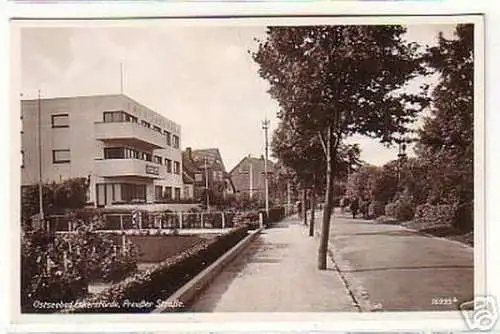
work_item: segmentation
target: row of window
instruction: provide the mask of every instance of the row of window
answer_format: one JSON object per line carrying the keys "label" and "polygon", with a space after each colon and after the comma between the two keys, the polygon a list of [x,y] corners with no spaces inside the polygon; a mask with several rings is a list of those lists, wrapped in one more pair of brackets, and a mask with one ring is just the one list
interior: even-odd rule
{"label": "row of window", "polygon": [[151,153],[139,151],[134,149],[123,147],[116,147],[112,148],[104,148],[104,159],[138,159],[142,160],[157,163],[155,164],[165,165],[168,173],[180,174],[180,162],[171,160],[167,158],[163,159],[161,156],[153,155]]}
{"label": "row of window", "polygon": [[[123,111],[109,111],[103,113],[103,121],[111,123],[118,122],[129,122],[138,123],[138,118]],[[161,134],[165,135],[167,145],[176,148],[180,148],[180,141],[178,135],[172,135],[168,130],[162,130],[159,126],[153,125],[153,126],[148,122],[144,120],[141,120],[141,125],[145,127],[149,128]]]}
{"label": "row of window", "polygon": [[[212,174],[213,180],[218,181],[223,181],[224,179],[224,175],[222,171],[212,171]],[[200,182],[204,181],[204,174],[202,173],[196,173],[195,176],[195,180],[196,182]]]}
{"label": "row of window", "polygon": [[[138,123],[138,118],[123,111],[112,111],[108,112],[103,112],[103,121],[108,123],[123,122],[129,122]],[[180,146],[180,139],[176,134],[172,135],[168,130],[163,130],[159,127],[155,125],[152,126],[149,122],[142,120],[141,123],[142,126],[149,128],[161,134],[165,135],[167,145],[178,149]],[[55,114],[51,116],[52,128],[69,128],[69,114]]]}
{"label": "row of window", "polygon": [[[177,187],[173,188],[171,187],[169,186],[165,187],[159,186],[155,186],[155,198],[156,200],[160,200],[164,199],[169,200],[173,199],[178,200],[181,198],[181,188],[177,188]],[[172,194],[172,188],[174,191]]]}

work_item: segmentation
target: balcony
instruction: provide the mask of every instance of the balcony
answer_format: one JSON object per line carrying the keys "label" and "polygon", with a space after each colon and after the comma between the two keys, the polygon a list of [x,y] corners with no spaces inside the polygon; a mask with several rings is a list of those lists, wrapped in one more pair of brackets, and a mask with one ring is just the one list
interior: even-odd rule
{"label": "balcony", "polygon": [[155,149],[162,149],[167,147],[166,137],[162,134],[154,130],[133,122],[95,122],[95,136],[97,140],[127,144],[137,147],[139,147],[150,150]]}
{"label": "balcony", "polygon": [[103,160],[97,160],[95,163],[96,174],[101,177],[120,177],[131,176],[155,179],[161,179],[166,177],[166,173],[165,166],[155,164],[151,162],[135,159],[105,159]]}

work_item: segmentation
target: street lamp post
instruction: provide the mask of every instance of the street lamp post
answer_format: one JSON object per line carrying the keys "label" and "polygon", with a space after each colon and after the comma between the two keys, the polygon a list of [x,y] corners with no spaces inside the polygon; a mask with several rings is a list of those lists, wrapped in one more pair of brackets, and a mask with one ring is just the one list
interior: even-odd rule
{"label": "street lamp post", "polygon": [[405,159],[407,155],[406,154],[406,149],[407,147],[404,139],[403,138],[399,144],[398,159],[398,164],[397,183],[399,189],[399,186],[401,178],[401,171],[403,166],[403,162]]}
{"label": "street lamp post", "polygon": [[39,186],[39,215],[40,223],[44,222],[43,198],[42,169],[42,146],[41,139],[42,141],[41,135],[42,137],[41,130],[41,103],[40,90],[38,90],[38,118],[37,122],[38,142],[38,152]]}
{"label": "street lamp post", "polygon": [[205,156],[204,160],[205,178],[206,197],[206,201],[207,211],[210,211],[209,193],[209,187],[207,163],[207,159]]}
{"label": "street lamp post", "polygon": [[268,121],[267,118],[262,122],[262,129],[264,130],[265,134],[265,151],[264,162],[265,182],[265,208],[267,216],[269,215],[269,191],[268,170],[268,139],[269,119]]}

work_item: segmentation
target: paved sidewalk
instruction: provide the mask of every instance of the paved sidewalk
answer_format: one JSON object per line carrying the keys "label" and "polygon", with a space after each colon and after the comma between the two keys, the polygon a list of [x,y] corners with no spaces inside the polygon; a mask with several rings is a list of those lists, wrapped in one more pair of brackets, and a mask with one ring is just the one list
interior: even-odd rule
{"label": "paved sidewalk", "polygon": [[241,254],[224,270],[189,309],[195,312],[326,312],[358,311],[351,298],[339,275],[330,261],[328,271],[319,271],[316,266],[318,247],[318,240],[308,236],[308,227],[302,225],[296,217],[286,219],[272,228],[266,230]]}

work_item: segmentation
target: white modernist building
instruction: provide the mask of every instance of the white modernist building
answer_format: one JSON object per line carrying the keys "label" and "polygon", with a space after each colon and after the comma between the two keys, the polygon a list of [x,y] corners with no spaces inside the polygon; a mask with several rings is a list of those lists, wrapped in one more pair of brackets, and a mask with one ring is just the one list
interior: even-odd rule
{"label": "white modernist building", "polygon": [[21,180],[22,185],[38,184],[40,177],[40,164],[42,182],[59,182],[65,179],[77,177],[90,177],[89,201],[99,206],[105,206],[124,203],[152,202],[173,199],[180,199],[183,195],[181,136],[181,126],[124,95],[103,95],[101,96],[89,96],[23,100],[21,104],[21,117],[22,121],[21,144],[22,165]]}

